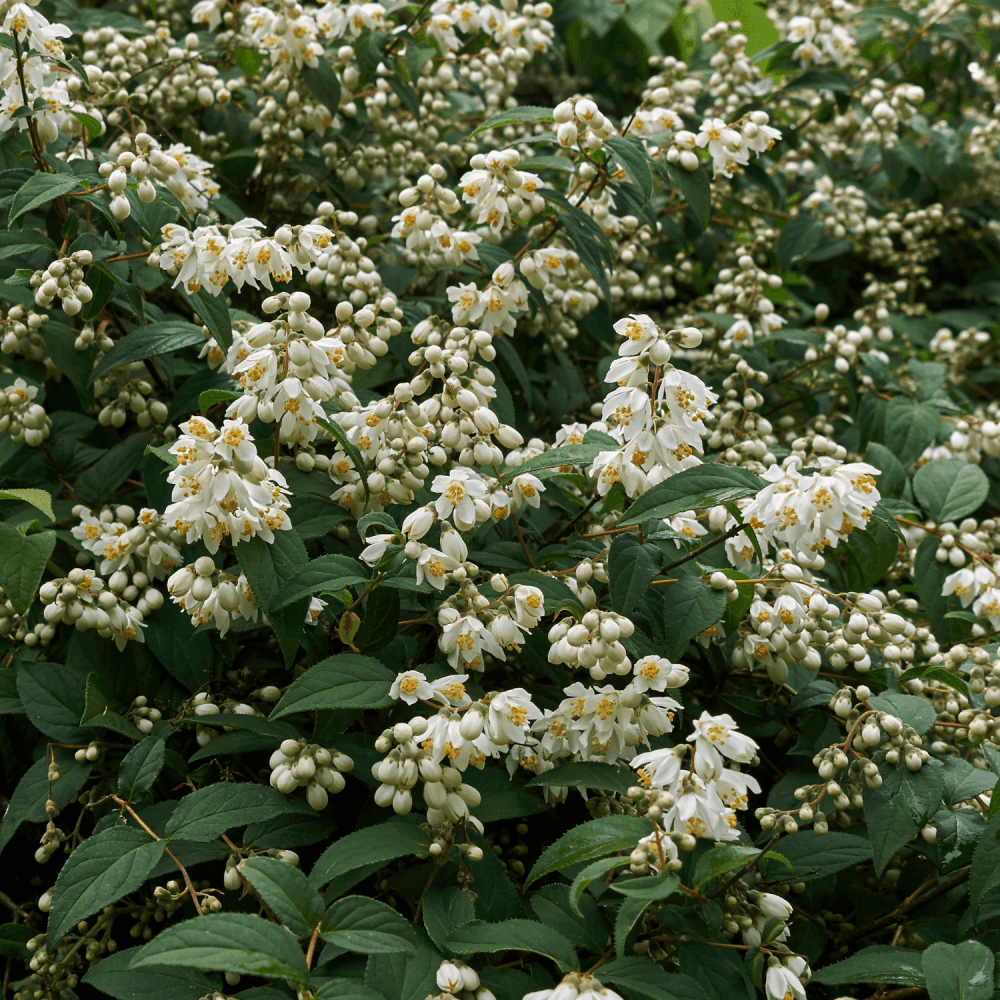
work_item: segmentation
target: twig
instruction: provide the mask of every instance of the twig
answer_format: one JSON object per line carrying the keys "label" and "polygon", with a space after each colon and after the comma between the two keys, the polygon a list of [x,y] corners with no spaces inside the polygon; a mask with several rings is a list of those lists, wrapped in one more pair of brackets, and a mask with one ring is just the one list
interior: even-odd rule
{"label": "twig", "polygon": [[[203,912],[198,897],[186,868],[170,850],[166,845],[164,851],[181,872],[189,894],[193,902],[197,915],[202,916]],[[156,841],[162,840],[141,818],[135,811],[128,802],[116,795],[111,795],[107,798],[124,808],[135,820],[142,829]]]}
{"label": "twig", "polygon": [[677,567],[719,544],[740,533],[743,529],[743,525],[737,524],[711,541],[688,553],[683,557],[665,566],[662,571],[666,572]]}

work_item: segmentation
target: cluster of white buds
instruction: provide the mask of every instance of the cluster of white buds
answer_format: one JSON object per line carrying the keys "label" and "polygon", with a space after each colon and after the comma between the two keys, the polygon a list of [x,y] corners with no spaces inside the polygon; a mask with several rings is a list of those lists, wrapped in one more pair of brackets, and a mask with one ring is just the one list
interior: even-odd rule
{"label": "cluster of white buds", "polygon": [[0,310],[0,352],[7,355],[17,354],[31,360],[46,364],[46,377],[60,378],[61,373],[48,354],[48,350],[41,332],[50,319],[48,315],[18,303]]}
{"label": "cluster of white buds", "polygon": [[168,406],[159,399],[148,399],[153,392],[153,386],[144,376],[143,366],[139,363],[114,369],[95,380],[95,395],[101,408],[98,413],[98,422],[105,427],[111,426],[117,428],[124,426],[130,412],[136,417],[136,422],[141,429],[147,429],[155,425],[161,427],[167,422]]}
{"label": "cluster of white buds", "polygon": [[34,856],[37,863],[44,864],[60,849],[64,838],[63,832],[55,824],[52,819],[48,819],[45,830],[40,840],[40,845],[36,850]]}
{"label": "cluster of white buds", "polygon": [[557,986],[525,994],[522,1000],[622,1000],[621,996],[604,985],[593,976],[587,973],[573,972],[563,978]]}
{"label": "cluster of white buds", "polygon": [[[470,810],[480,804],[481,796],[477,789],[463,781],[462,771],[451,765],[453,748],[456,755],[464,749],[467,762],[470,750],[463,743],[479,738],[483,732],[483,717],[478,712],[452,717],[453,713],[444,710],[449,715],[428,720],[419,716],[385,731],[376,742],[376,749],[389,755],[372,766],[372,776],[381,783],[374,793],[375,803],[383,807],[391,806],[398,815],[406,815],[413,809],[413,788],[421,781],[429,826],[437,828],[470,820],[481,830],[481,826],[470,816]],[[439,755],[432,744],[439,742],[438,737],[453,728],[456,745],[443,744]],[[448,763],[443,765],[435,757],[448,757]],[[465,735],[459,733],[465,723]]]}
{"label": "cluster of white buds", "polygon": [[517,169],[521,158],[516,149],[503,149],[484,154],[476,153],[469,161],[471,170],[463,174],[459,181],[463,201],[472,205],[475,224],[488,226],[492,234],[500,235],[510,223],[512,215],[526,222],[544,209],[545,203],[538,190],[543,185],[538,175]]}
{"label": "cluster of white buds", "polygon": [[39,446],[50,434],[51,422],[42,405],[34,402],[39,390],[36,386],[30,385],[22,378],[16,378],[12,384],[0,390],[0,433],[7,431],[14,442],[23,441],[31,446]]}
{"label": "cluster of white buds", "polygon": [[305,787],[307,803],[316,811],[320,811],[326,807],[329,794],[338,794],[345,786],[344,774],[353,771],[354,761],[349,756],[335,749],[329,749],[301,740],[286,739],[272,755],[269,762],[272,769],[270,784],[284,794],[291,794],[297,787]]}
{"label": "cluster of white buds", "polygon": [[154,729],[154,724],[162,719],[162,713],[157,709],[148,705],[148,698],[142,694],[134,699],[130,708],[130,714],[137,729],[146,736]]}
{"label": "cluster of white buds", "polygon": [[131,205],[125,193],[130,177],[137,185],[137,195],[144,204],[152,203],[156,198],[156,188],[148,177],[150,170],[149,160],[142,155],[138,156],[129,149],[120,153],[116,160],[102,162],[98,168],[100,176],[106,180],[111,197],[110,210],[117,221],[122,222],[131,215]]}
{"label": "cluster of white buds", "polygon": [[98,741],[93,741],[85,748],[77,749],[74,754],[74,759],[79,762],[94,762],[99,759],[101,751],[101,747]]}
{"label": "cluster of white buds", "polygon": [[0,588],[0,636],[7,637],[13,632],[13,638],[17,641],[23,641],[30,645],[34,645],[40,642],[44,646],[55,636],[55,630],[50,626],[46,626],[44,635],[36,634],[40,631],[37,625],[34,630],[29,630],[27,623],[14,607],[3,588]]}
{"label": "cluster of white buds", "polygon": [[93,292],[84,279],[84,268],[90,265],[94,259],[90,250],[79,250],[67,257],[57,259],[44,270],[35,272],[29,280],[29,286],[35,289],[35,302],[39,307],[48,308],[56,298],[60,299],[61,309],[69,316],[76,316],[86,303],[93,299]]}
{"label": "cluster of white buds", "polygon": [[482,986],[478,972],[459,960],[444,960],[436,972],[436,984],[442,992],[436,996],[429,997],[428,1000],[496,1000],[495,995],[487,988]]}
{"label": "cluster of white buds", "polygon": [[599,610],[595,608],[586,612],[579,623],[561,620],[550,628],[547,637],[550,644],[548,662],[587,669],[594,680],[603,680],[611,674],[626,676],[632,672],[632,663],[620,639],[632,636],[635,629],[633,622],[628,618],[615,612]]}
{"label": "cluster of white buds", "polygon": [[143,613],[109,589],[103,579],[90,571],[78,567],[71,570],[66,578],[47,581],[39,589],[39,598],[44,606],[43,613],[45,621],[53,625],[62,622],[74,625],[79,632],[95,628],[100,638],[113,638],[118,650],[123,650],[128,640],[143,641]]}
{"label": "cluster of white buds", "polygon": [[115,343],[108,331],[111,328],[101,325],[100,332],[94,326],[92,322],[84,322],[74,341],[74,348],[79,351],[86,351],[91,345],[95,345],[101,354],[111,350]]}
{"label": "cluster of white buds", "polygon": [[552,113],[556,124],[556,137],[559,145],[565,148],[581,147],[591,151],[601,149],[608,138],[615,134],[614,124],[602,114],[594,101],[584,98],[574,102],[567,100],[557,105]]}

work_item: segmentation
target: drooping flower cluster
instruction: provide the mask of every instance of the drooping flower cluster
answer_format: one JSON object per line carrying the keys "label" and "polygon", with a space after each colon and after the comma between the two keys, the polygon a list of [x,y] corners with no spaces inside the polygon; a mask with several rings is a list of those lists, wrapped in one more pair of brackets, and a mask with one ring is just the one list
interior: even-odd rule
{"label": "drooping flower cluster", "polygon": [[183,536],[188,544],[200,538],[214,555],[225,537],[230,537],[234,545],[255,536],[271,542],[275,531],[291,529],[285,478],[276,469],[270,469],[258,455],[246,424],[241,418],[227,419],[220,429],[204,417],[194,417],[180,425],[182,433],[169,450],[179,463],[167,476],[173,487],[172,501],[163,514],[164,520]]}

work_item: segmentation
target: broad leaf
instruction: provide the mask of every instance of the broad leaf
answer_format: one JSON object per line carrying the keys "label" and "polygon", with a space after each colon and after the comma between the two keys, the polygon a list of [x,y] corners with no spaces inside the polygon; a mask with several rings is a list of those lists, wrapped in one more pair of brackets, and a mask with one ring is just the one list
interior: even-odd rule
{"label": "broad leaf", "polygon": [[413,925],[394,909],[381,901],[361,896],[347,896],[335,901],[323,915],[320,936],[323,940],[337,947],[350,951],[366,954],[403,952],[411,954],[416,950]]}
{"label": "broad leaf", "polygon": [[157,322],[133,331],[118,341],[101,359],[89,377],[88,384],[92,384],[99,375],[114,368],[192,346],[203,344],[205,340],[201,327],[186,321],[176,319]]}
{"label": "broad leaf", "polygon": [[544,850],[531,870],[525,884],[529,885],[545,875],[581,862],[634,849],[636,841],[651,832],[651,822],[643,818],[623,816],[606,817],[586,822],[572,829]]}
{"label": "broad leaf", "polygon": [[262,856],[251,858],[244,862],[240,869],[242,873],[281,922],[295,933],[304,937],[311,935],[317,923],[323,918],[324,906],[322,899],[303,873],[296,868],[282,861],[272,858]]}
{"label": "broad leaf", "polygon": [[270,715],[273,720],[295,712],[340,708],[342,709],[383,707],[391,703],[388,694],[396,675],[375,658],[351,653],[344,653],[326,659],[311,667],[289,687]]}

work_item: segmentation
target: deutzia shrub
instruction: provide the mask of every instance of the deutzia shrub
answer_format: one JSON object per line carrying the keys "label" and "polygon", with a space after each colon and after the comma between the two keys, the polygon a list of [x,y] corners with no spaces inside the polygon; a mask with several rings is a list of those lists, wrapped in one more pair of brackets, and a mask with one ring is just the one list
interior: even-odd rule
{"label": "deutzia shrub", "polygon": [[796,1000],[852,997],[990,1000],[1000,988],[1000,823],[991,797],[1000,771],[1000,368],[1000,5],[994,0],[689,2],[182,0],[0,2],[0,612],[2,1000],[224,1000]]}

